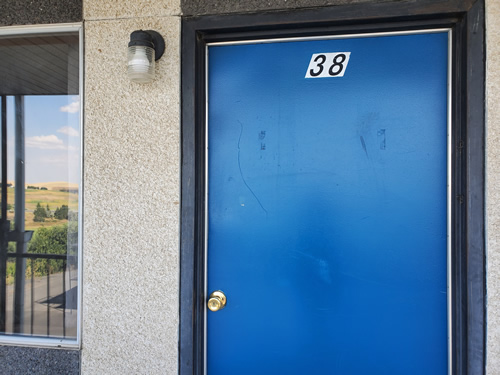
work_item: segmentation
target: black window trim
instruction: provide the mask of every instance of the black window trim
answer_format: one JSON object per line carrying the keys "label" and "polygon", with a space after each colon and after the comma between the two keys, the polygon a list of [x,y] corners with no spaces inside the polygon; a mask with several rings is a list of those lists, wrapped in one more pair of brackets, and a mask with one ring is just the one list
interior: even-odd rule
{"label": "black window trim", "polygon": [[204,374],[205,294],[204,224],[205,211],[205,136],[204,132],[205,96],[205,45],[210,42],[267,38],[407,30],[447,27],[453,31],[452,150],[452,267],[452,373],[459,375],[485,375],[486,340],[485,275],[485,197],[484,192],[485,182],[485,59],[484,0],[452,0],[437,2],[419,1],[410,2],[364,4],[250,14],[217,15],[183,18],[181,47],[182,71],[181,148],[182,152],[180,301],[179,350],[179,375]]}

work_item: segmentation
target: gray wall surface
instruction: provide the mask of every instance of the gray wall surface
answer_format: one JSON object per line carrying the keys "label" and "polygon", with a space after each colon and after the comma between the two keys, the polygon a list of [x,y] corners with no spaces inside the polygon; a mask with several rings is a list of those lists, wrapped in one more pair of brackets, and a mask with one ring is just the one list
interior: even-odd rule
{"label": "gray wall surface", "polygon": [[63,375],[74,375],[79,374],[80,352],[77,350],[65,350],[55,349],[33,348],[18,347],[10,346],[0,346],[0,374],[5,375],[23,375],[40,374]]}
{"label": "gray wall surface", "polygon": [[[178,0],[150,0],[118,1],[84,0],[85,31],[84,156],[84,199],[82,345],[81,370],[83,374],[176,374],[177,370],[179,277],[180,175],[180,13]],[[130,82],[127,73],[127,48],[131,32],[139,29],[156,30],[164,37],[166,45],[165,53],[157,63],[155,79],[146,85]]]}
{"label": "gray wall surface", "polygon": [[38,24],[82,22],[82,0],[0,0],[0,26]]}
{"label": "gray wall surface", "polygon": [[195,15],[223,14],[230,13],[253,12],[291,9],[308,8],[352,4],[372,3],[393,2],[404,2],[408,0],[276,0],[272,1],[264,0],[249,0],[245,1],[241,0],[232,1],[206,0],[181,0],[182,14],[186,16]]}

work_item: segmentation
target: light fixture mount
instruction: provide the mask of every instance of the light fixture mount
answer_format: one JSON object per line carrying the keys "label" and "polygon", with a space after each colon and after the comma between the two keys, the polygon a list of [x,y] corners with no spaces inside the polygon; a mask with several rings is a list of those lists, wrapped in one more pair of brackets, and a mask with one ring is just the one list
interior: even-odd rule
{"label": "light fixture mount", "polygon": [[150,47],[155,50],[155,61],[159,60],[162,56],[164,52],[165,48],[165,42],[162,36],[157,32],[153,30],[135,30],[130,35],[130,41],[128,45],[129,47],[136,46],[141,46]]}

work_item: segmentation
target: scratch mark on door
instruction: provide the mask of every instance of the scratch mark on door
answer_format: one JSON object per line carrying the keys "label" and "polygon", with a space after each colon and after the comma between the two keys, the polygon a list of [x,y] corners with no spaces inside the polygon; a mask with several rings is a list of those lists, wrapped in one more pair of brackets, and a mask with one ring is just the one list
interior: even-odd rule
{"label": "scratch mark on door", "polygon": [[360,136],[360,139],[362,147],[367,157],[368,157],[368,154],[365,141],[363,137],[364,136]]}
{"label": "scratch mark on door", "polygon": [[379,139],[380,143],[380,148],[381,150],[385,150],[386,148],[386,130],[384,129],[380,129],[379,131],[378,129],[377,135]]}
{"label": "scratch mark on door", "polygon": [[240,133],[238,141],[238,165],[240,174],[243,182],[247,188],[251,193],[254,197],[262,209],[266,214],[267,216],[267,210],[266,210],[257,196],[251,188],[247,182],[243,174],[241,166],[240,154],[241,152],[240,145],[243,132],[243,125],[238,119],[238,121],[240,125]]}

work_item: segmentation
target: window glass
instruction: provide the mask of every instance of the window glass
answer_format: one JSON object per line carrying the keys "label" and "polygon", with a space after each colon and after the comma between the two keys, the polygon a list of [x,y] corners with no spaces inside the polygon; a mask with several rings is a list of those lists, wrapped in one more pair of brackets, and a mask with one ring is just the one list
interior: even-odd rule
{"label": "window glass", "polygon": [[79,69],[79,33],[73,32],[0,37],[0,89],[2,116],[2,138],[0,240],[0,341],[15,337],[49,338],[76,341],[78,321],[79,208],[80,181],[81,175]]}

